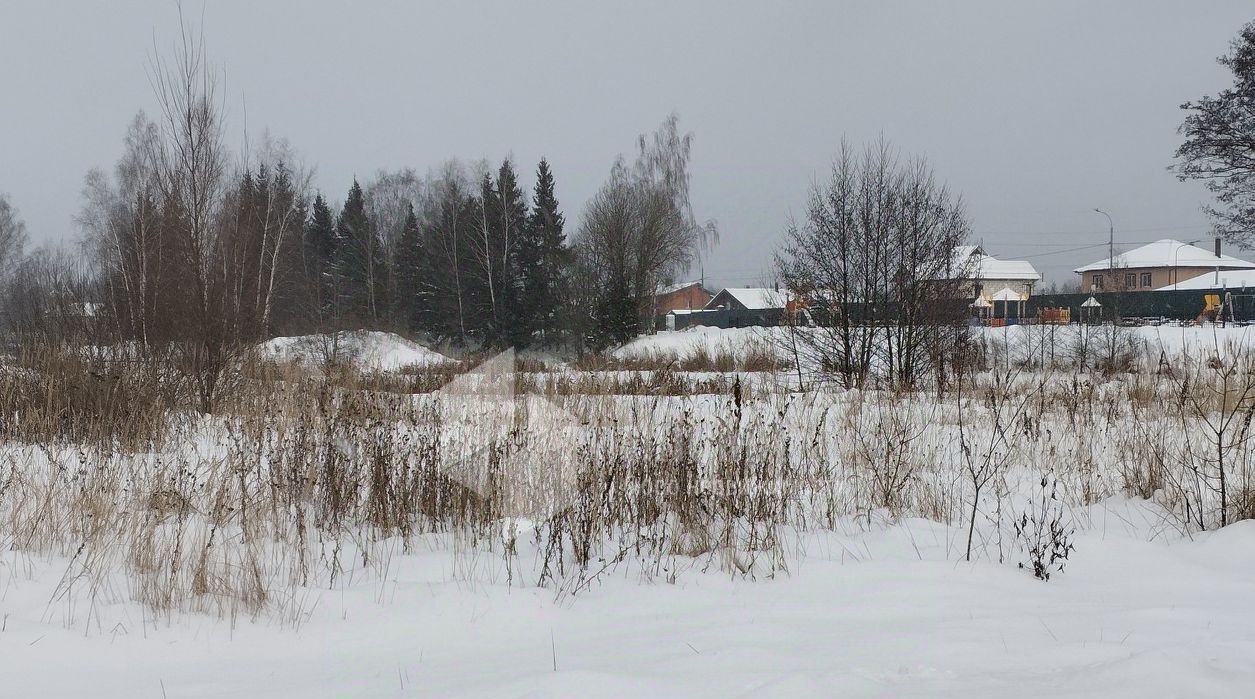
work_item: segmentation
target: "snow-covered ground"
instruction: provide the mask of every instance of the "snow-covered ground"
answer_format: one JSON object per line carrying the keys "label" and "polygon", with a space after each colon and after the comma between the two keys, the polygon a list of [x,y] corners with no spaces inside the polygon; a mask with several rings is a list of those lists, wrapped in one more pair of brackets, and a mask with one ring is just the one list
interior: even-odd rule
{"label": "snow-covered ground", "polygon": [[[1161,351],[1169,355],[1189,354],[1193,355],[1255,345],[1255,327],[1240,325],[1215,325],[1166,324],[1157,326],[1149,325],[1117,328],[1115,332],[1120,341],[1138,346],[1152,356],[1157,356]],[[999,342],[1012,346],[1045,340],[1058,343],[1075,342],[1078,335],[1085,331],[1093,339],[1112,332],[1111,327],[1065,326],[1031,326],[1018,325],[999,328],[983,327],[978,329],[979,336],[991,342]]]}
{"label": "snow-covered ground", "polygon": [[296,629],[265,620],[229,622],[192,615],[157,624],[135,603],[100,603],[76,610],[78,622],[65,625],[66,608],[52,595],[66,565],[6,553],[1,570],[0,695],[16,697],[575,697],[1086,696],[1243,696],[1255,685],[1255,610],[1250,591],[1255,569],[1255,521],[1184,540],[1166,535],[1157,512],[1143,502],[1114,499],[1083,512],[1086,525],[1066,572],[1045,583],[1009,564],[958,561],[962,531],[924,520],[847,524],[847,532],[805,536],[805,551],[790,574],[753,582],[691,570],[675,584],[641,582],[632,575],[612,574],[573,600],[556,600],[551,590],[458,580],[449,551],[396,552],[378,575],[365,575],[342,590],[301,590],[302,621]]}
{"label": "snow-covered ground", "polygon": [[672,331],[662,331],[652,335],[641,336],[615,350],[612,355],[619,359],[644,358],[665,354],[684,356],[700,350],[712,356],[724,352],[739,353],[752,346],[771,346],[780,335],[782,329],[753,327],[723,329],[705,326],[696,326],[684,330]]}
{"label": "snow-covered ground", "polygon": [[258,346],[259,353],[265,358],[280,361],[305,363],[316,367],[330,361],[350,362],[368,371],[394,371],[407,368],[423,368],[448,362],[449,358],[425,346],[392,333],[375,331],[357,331],[328,335],[315,335],[273,338]]}
{"label": "snow-covered ground", "polygon": [[[693,485],[717,514],[649,529],[643,550],[602,566],[629,537],[617,528],[595,543],[591,566],[578,573],[568,545],[559,546],[567,570],[538,585],[544,563],[542,528],[498,514],[471,539],[463,524],[425,522],[407,539],[350,516],[320,529],[318,497],[300,489],[334,466],[364,502],[381,463],[418,479],[428,444],[450,453],[477,453],[477,429],[432,406],[482,407],[475,381],[452,402],[439,395],[385,395],[387,420],[358,420],[367,404],[344,401],[340,417],[294,385],[247,429],[219,415],[179,427],[161,454],[114,455],[99,463],[72,445],[0,445],[0,697],[427,697],[1244,696],[1255,684],[1255,519],[1206,532],[1181,516],[1187,506],[1216,526],[1216,495],[1207,484],[1211,443],[1191,405],[1206,406],[1207,368],[1180,385],[1155,370],[1109,377],[1043,369],[998,398],[995,383],[964,397],[779,387],[765,371],[756,392],[658,396],[599,393],[552,397],[570,434],[538,429],[546,475],[569,457],[597,466],[620,458],[657,480],[657,462],[696,464]],[[1040,497],[1042,473],[1057,479],[1060,498],[1048,501],[1074,546],[1062,571],[1043,582],[1018,565],[1027,559],[1013,524]],[[726,539],[773,565],[721,565],[724,538],[690,551],[693,533],[721,535],[720,482],[789,503],[751,521],[772,540]],[[1120,330],[1146,354],[1201,360],[1255,343],[1247,328],[1165,327]],[[619,357],[734,352],[771,340],[768,330],[701,328],[640,338],[619,350]],[[355,336],[362,366],[385,371],[444,358],[394,335]],[[965,470],[959,409],[967,416],[968,455],[987,452],[1000,465],[977,510],[973,561],[964,560],[972,490]],[[1076,340],[1044,328],[982,329],[981,337],[1011,354]],[[1231,509],[1252,488],[1255,454],[1244,437],[1228,443]],[[268,357],[318,363],[325,340],[285,338],[266,343]],[[1013,405],[1030,394],[1024,413],[1005,414],[1006,439],[994,439],[994,405]],[[887,477],[900,495],[894,515],[872,503]],[[495,531],[519,524],[516,557],[507,557]],[[166,581],[177,594],[164,611],[143,604]],[[247,527],[233,505],[237,498],[255,508]],[[619,483],[624,503],[650,488]],[[246,597],[254,580],[266,599],[252,608]],[[116,497],[92,498],[96,484],[118,489]],[[491,425],[509,433],[514,417]],[[752,475],[735,470],[743,454]],[[404,488],[384,478],[383,493]]]}
{"label": "snow-covered ground", "polygon": [[[748,347],[775,346],[784,354],[788,345],[788,329],[751,327],[723,329],[705,326],[695,326],[684,330],[666,331],[639,337],[614,351],[614,355],[619,358],[644,357],[660,354],[683,355],[698,351],[716,354],[721,351],[738,352]],[[1115,330],[1121,341],[1136,344],[1156,354],[1161,350],[1170,354],[1206,352],[1233,346],[1255,345],[1255,327],[1247,326],[1191,325],[1170,324],[1121,328]],[[1047,341],[1062,345],[1075,340],[1083,331],[1095,336],[1111,332],[1110,327],[1053,326],[1034,326],[1014,325],[999,328],[983,327],[974,329],[978,338],[993,343],[1015,346]]]}
{"label": "snow-covered ground", "polygon": [[[1164,324],[1132,327],[1023,325],[973,328],[974,336],[987,351],[989,359],[1000,366],[1004,357],[1014,364],[1070,369],[1078,365],[1078,357],[1087,356],[1091,364],[1107,356],[1109,347],[1114,343],[1117,354],[1139,362],[1143,369],[1154,369],[1161,357],[1205,357],[1255,347],[1255,326],[1237,326]],[[697,354],[739,357],[762,351],[773,352],[783,365],[792,366],[796,361],[807,371],[814,369],[814,357],[807,357],[804,346],[792,343],[787,328],[720,328],[697,326],[677,331],[665,331],[637,338],[613,351],[612,355],[619,359],[655,359],[659,357],[685,357]],[[799,334],[811,331],[799,328]]]}

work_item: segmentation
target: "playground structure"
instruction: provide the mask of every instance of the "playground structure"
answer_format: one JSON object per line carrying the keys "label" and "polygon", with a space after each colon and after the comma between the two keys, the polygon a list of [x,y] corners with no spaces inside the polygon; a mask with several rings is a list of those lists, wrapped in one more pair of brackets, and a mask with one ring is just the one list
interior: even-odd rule
{"label": "playground structure", "polygon": [[1037,309],[1037,322],[1043,324],[1068,325],[1071,321],[1071,309],[1064,307],[1044,307]]}
{"label": "playground structure", "polygon": [[1206,294],[1204,297],[1204,308],[1195,319],[1195,323],[1200,325],[1207,321],[1214,322],[1223,317],[1223,311],[1225,304],[1222,303],[1218,294]]}

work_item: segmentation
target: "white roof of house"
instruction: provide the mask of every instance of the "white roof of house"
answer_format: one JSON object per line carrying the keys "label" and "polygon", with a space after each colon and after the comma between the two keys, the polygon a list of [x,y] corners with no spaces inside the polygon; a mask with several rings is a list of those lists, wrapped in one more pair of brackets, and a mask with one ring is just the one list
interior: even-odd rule
{"label": "white roof of house", "polygon": [[955,247],[951,273],[955,279],[1007,280],[1018,280],[1037,281],[1042,278],[1030,262],[1019,260],[1001,260],[985,253],[980,246],[965,245]]}
{"label": "white roof of house", "polygon": [[[760,310],[784,308],[786,304],[787,298],[784,292],[775,289],[763,288],[725,288],[720,294],[728,294],[747,309],[752,310]],[[719,298],[717,295],[706,308],[711,308],[715,306]]]}
{"label": "white roof of house", "polygon": [[976,278],[994,280],[1040,280],[1041,276],[1030,262],[1017,260],[1000,260],[988,255],[981,255]]}
{"label": "white roof of house", "polygon": [[1227,289],[1255,288],[1255,269],[1249,270],[1222,270],[1218,274],[1210,272],[1170,285],[1155,290],[1159,291]]}
{"label": "white roof of house", "polygon": [[[1222,268],[1255,268],[1255,263],[1227,255],[1216,256],[1212,251],[1172,239],[1163,239],[1115,256],[1115,268],[1138,268],[1165,267],[1214,268],[1218,265]],[[1111,257],[1074,269],[1076,273],[1112,269]]]}

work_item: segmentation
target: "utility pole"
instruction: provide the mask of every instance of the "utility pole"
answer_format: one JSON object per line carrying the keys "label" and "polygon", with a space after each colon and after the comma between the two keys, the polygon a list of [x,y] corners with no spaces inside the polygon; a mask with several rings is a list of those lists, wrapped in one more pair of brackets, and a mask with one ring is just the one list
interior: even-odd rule
{"label": "utility pole", "polygon": [[1114,270],[1115,266],[1114,255],[1114,227],[1111,216],[1106,212],[1098,208],[1094,208],[1095,212],[1102,214],[1107,217],[1109,224],[1109,254],[1107,276],[1111,278],[1113,288],[1115,283]]}

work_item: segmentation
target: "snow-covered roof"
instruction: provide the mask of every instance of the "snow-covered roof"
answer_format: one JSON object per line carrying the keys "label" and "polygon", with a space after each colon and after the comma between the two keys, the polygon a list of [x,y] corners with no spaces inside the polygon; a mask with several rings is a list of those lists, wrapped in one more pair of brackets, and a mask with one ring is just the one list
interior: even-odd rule
{"label": "snow-covered roof", "polygon": [[981,255],[979,261],[976,278],[994,280],[1040,280],[1041,276],[1030,262],[1018,260],[1000,260],[988,255]]}
{"label": "snow-covered roof", "polygon": [[1101,307],[1101,303],[1097,301],[1096,297],[1090,296],[1086,301],[1081,304],[1081,307],[1086,308],[1092,308]]}
{"label": "snow-covered roof", "polygon": [[1255,269],[1249,270],[1222,270],[1218,273],[1210,272],[1166,286],[1155,290],[1159,291],[1227,289],[1255,288]]}
{"label": "snow-covered roof", "polygon": [[655,292],[655,295],[660,296],[670,294],[692,286],[700,286],[700,281],[689,281],[687,282],[681,282],[669,285],[658,287]]}
{"label": "snow-covered roof", "polygon": [[987,254],[980,246],[966,245],[955,247],[950,273],[954,279],[1017,280],[1037,281],[1042,278],[1030,262],[1019,260],[1002,260]]}
{"label": "snow-covered roof", "polygon": [[707,305],[707,309],[717,308],[720,304],[720,297],[726,293],[747,309],[752,310],[763,310],[785,308],[787,298],[784,292],[775,289],[763,288],[726,288]]}
{"label": "snow-covered roof", "polygon": [[[1255,263],[1227,255],[1216,256],[1212,251],[1172,239],[1162,239],[1115,256],[1115,268],[1189,267],[1222,268],[1255,268]],[[1076,273],[1107,270],[1113,267],[1110,257],[1075,269]]]}

